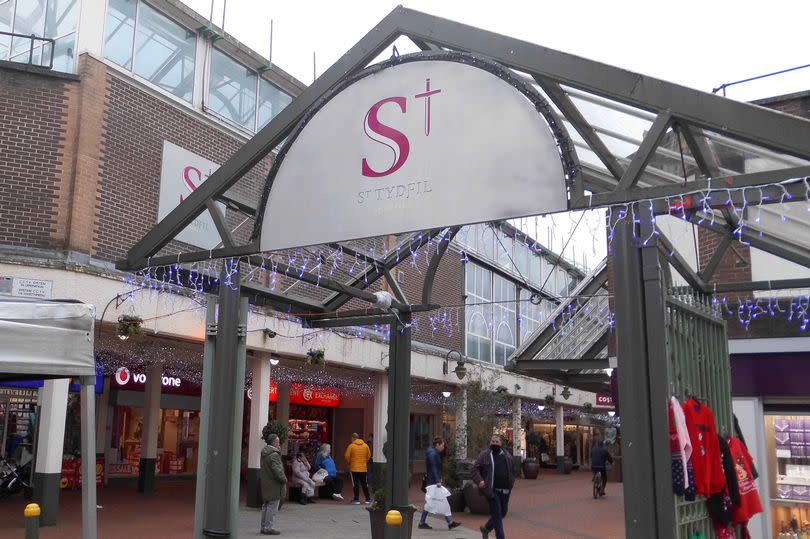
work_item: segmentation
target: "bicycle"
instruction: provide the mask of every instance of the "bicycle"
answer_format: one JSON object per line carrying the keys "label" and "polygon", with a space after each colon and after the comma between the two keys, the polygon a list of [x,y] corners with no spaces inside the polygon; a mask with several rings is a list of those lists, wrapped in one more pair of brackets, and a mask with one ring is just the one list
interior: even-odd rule
{"label": "bicycle", "polygon": [[593,498],[596,499],[599,497],[604,495],[604,487],[602,478],[601,474],[599,470],[595,470],[592,481],[593,481]]}

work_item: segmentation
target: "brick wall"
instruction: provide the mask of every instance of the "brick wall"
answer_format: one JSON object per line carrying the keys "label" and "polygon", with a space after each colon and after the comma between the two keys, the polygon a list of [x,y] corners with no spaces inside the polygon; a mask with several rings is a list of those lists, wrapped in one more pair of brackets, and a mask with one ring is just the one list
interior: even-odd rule
{"label": "brick wall", "polygon": [[[205,122],[194,118],[190,113],[149,94],[111,72],[107,79],[107,98],[103,160],[98,196],[98,224],[95,240],[95,255],[103,259],[114,260],[122,257],[128,249],[157,223],[163,141],[168,141],[221,165],[241,146],[242,142]],[[237,183],[233,189],[247,199],[258,201],[270,163],[269,157]],[[252,230],[252,225],[244,225],[240,239],[245,239]]]}
{"label": "brick wall", "polygon": [[64,218],[60,222],[58,209],[62,180],[61,176],[67,120],[69,94],[77,84],[75,78],[23,72],[12,66],[0,65],[0,156],[0,244],[24,247],[61,248],[64,235]]}

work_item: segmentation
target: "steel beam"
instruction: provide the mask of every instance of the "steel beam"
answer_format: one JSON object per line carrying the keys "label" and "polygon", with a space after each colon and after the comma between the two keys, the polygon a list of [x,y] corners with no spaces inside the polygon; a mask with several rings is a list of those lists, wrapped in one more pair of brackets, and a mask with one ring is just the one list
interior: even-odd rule
{"label": "steel beam", "polygon": [[448,48],[483,54],[498,62],[534,76],[539,76],[635,107],[657,113],[670,110],[674,119],[679,120],[802,158],[810,158],[810,122],[760,107],[735,101],[562,52],[463,24],[403,8],[397,8],[399,12],[396,22],[401,32],[411,38],[424,39]]}
{"label": "steel beam", "polygon": [[698,274],[683,257],[662,231],[656,225],[655,229],[657,233],[658,247],[666,257],[668,261],[689,284],[697,290],[705,291],[706,284]]}
{"label": "steel beam", "polygon": [[[640,201],[653,200],[656,214],[669,213],[670,209],[665,199],[670,198],[669,202],[674,203],[684,199],[692,207],[702,207],[704,195],[708,206],[719,207],[725,206],[729,200],[741,208],[743,204],[780,203],[785,192],[782,188],[770,184],[802,178],[810,176],[810,167],[795,167],[793,168],[737,175],[720,178],[701,178],[685,183],[675,183],[645,187],[638,187],[624,191],[599,192],[586,199],[588,204],[580,209]],[[807,189],[802,180],[783,185],[791,198],[800,200],[805,198]],[[599,174],[592,173],[587,176],[599,182]],[[744,198],[741,191],[744,187],[746,191]]]}
{"label": "steel beam", "polygon": [[626,190],[635,186],[649,161],[653,156],[655,152],[670,125],[672,117],[670,113],[665,110],[659,113],[635,154],[630,164],[619,181],[618,190]]}
{"label": "steel beam", "polygon": [[427,304],[431,303],[432,292],[435,278],[439,265],[451,242],[462,227],[449,227],[447,234],[441,237],[439,246],[436,252],[431,259],[423,282],[422,303]]}
{"label": "steel beam", "polygon": [[731,234],[727,234],[722,236],[721,240],[704,268],[699,273],[700,278],[706,283],[710,281],[717,267],[722,260],[729,246],[734,239]]}
{"label": "steel beam", "polygon": [[389,269],[383,269],[383,274],[388,285],[394,293],[394,297],[402,304],[408,304],[408,301],[402,289],[397,281],[391,273]]}
{"label": "steel beam", "polygon": [[205,204],[213,220],[218,233],[219,233],[222,243],[224,247],[235,247],[235,242],[230,229],[229,229],[225,220],[225,217],[218,206],[214,203],[213,199],[207,199]]}
{"label": "steel beam", "polygon": [[[736,238],[756,248],[797,264],[810,268],[810,251],[801,247],[762,231],[754,230],[749,227],[744,227]],[[717,220],[713,223],[710,217],[706,217],[699,214],[690,215],[690,221],[697,225],[708,229],[722,235],[728,235],[732,233],[725,225]]]}
{"label": "steel beam", "polygon": [[678,131],[684,138],[690,152],[694,158],[698,167],[704,176],[709,177],[717,177],[720,168],[715,157],[708,146],[706,139],[702,134],[696,134],[687,123],[677,123]]}
{"label": "steel beam", "polygon": [[519,359],[514,361],[514,370],[520,372],[554,371],[563,370],[580,370],[603,369],[609,368],[609,362],[607,358],[604,359],[554,359],[532,360],[523,360]]}
{"label": "steel beam", "polygon": [[759,291],[797,289],[803,289],[810,288],[810,278],[796,278],[794,279],[768,280],[734,283],[715,283],[708,285],[708,291],[716,294],[734,292]]}
{"label": "steel beam", "polygon": [[624,175],[624,168],[605,144],[569,97],[557,82],[538,76],[533,79],[540,85],[551,100],[563,114],[566,119],[582,137],[612,175],[618,180]]}

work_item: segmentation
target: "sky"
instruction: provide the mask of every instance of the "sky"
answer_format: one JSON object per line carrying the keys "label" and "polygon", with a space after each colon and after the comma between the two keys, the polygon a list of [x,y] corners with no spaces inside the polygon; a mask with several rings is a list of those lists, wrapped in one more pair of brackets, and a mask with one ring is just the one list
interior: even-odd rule
{"label": "sky", "polygon": [[[708,92],[722,84],[810,63],[805,30],[810,16],[810,1],[774,0],[765,4],[742,0],[683,0],[675,3],[629,0],[570,0],[563,2],[504,0],[495,3],[453,0],[410,0],[403,6]],[[272,62],[308,85],[313,81],[313,52],[317,76],[321,74],[399,4],[388,0],[363,0],[325,1],[213,0],[213,24],[223,25],[223,4],[226,8],[224,26],[227,32],[266,57],[270,51],[270,24],[273,20]],[[583,219],[572,240],[568,241],[579,215],[559,215],[553,218],[523,221],[522,228],[559,253],[567,243],[564,257],[592,267],[606,254],[602,233],[595,234],[603,218],[591,211]],[[810,68],[728,88],[727,97],[747,101],[810,89]],[[207,18],[211,15],[212,0],[182,0]],[[397,44],[400,53],[414,52],[418,49],[402,39]]]}

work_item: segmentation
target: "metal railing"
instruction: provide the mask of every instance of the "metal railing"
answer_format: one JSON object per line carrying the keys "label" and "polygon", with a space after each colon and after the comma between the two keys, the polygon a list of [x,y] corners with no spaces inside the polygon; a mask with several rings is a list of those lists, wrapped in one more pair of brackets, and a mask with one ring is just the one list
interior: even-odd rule
{"label": "metal railing", "polygon": [[549,342],[538,353],[537,359],[580,359],[605,333],[609,327],[610,319],[609,299],[607,293],[592,297],[582,305],[577,307],[561,325]]}
{"label": "metal railing", "polygon": [[[9,44],[9,58],[0,58],[0,60],[6,60],[14,62],[23,63],[40,67],[47,67],[47,69],[52,69],[55,49],[55,40],[51,38],[39,37],[34,34],[29,35],[2,31],[0,31],[0,36],[10,36],[11,40]],[[23,62],[11,58],[11,53],[13,49],[14,43],[17,39],[29,40],[28,55],[28,62]],[[34,53],[40,48],[43,53],[49,43],[50,53],[48,57],[48,62],[47,66],[41,62],[37,63],[33,62]],[[19,55],[22,51],[18,51],[15,56]],[[44,54],[40,56],[40,61],[44,56]],[[40,44],[37,42],[43,42]]]}

